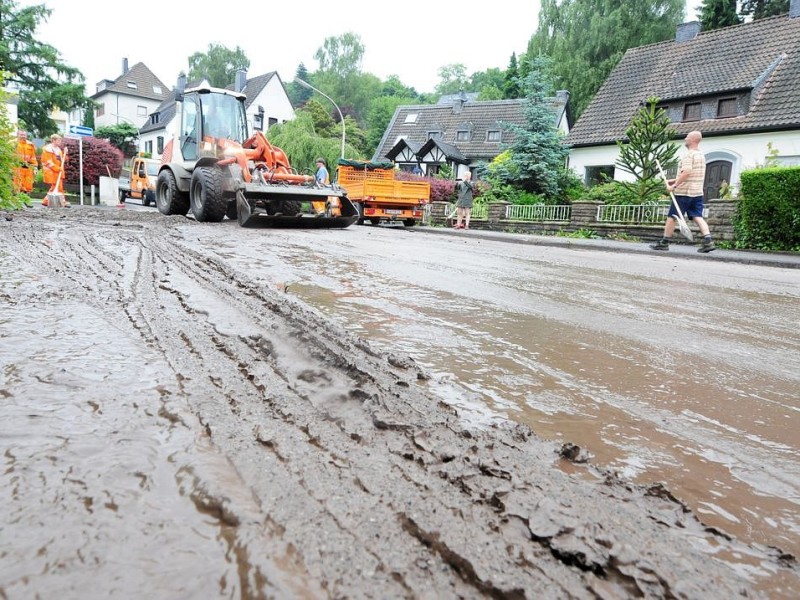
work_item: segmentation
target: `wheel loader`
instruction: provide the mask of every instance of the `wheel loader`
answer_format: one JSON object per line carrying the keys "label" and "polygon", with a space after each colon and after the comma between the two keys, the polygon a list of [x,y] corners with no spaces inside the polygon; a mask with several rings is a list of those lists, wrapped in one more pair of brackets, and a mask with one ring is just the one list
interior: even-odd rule
{"label": "wheel loader", "polygon": [[244,103],[245,95],[237,92],[204,86],[177,92],[175,117],[170,122],[156,185],[156,202],[158,210],[164,215],[186,215],[190,209],[195,219],[201,222],[220,222],[226,217],[238,220],[240,226],[339,228],[347,227],[358,219],[358,212],[342,188],[335,184],[319,184],[313,175],[295,172],[283,150],[270,143],[261,130],[249,134]]}

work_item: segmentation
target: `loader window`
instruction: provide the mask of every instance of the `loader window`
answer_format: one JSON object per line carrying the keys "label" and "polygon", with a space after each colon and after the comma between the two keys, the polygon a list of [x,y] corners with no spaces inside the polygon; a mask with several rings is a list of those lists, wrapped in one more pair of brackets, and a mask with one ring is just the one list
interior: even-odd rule
{"label": "loader window", "polygon": [[186,96],[184,99],[181,126],[181,149],[184,160],[193,160],[197,158],[197,150],[198,146],[197,133],[197,120],[198,114],[196,102],[196,98],[191,96]]}
{"label": "loader window", "polygon": [[224,138],[242,142],[246,139],[246,118],[242,102],[236,97],[224,94],[211,93],[201,96],[201,108],[203,120],[203,135],[218,138]]}

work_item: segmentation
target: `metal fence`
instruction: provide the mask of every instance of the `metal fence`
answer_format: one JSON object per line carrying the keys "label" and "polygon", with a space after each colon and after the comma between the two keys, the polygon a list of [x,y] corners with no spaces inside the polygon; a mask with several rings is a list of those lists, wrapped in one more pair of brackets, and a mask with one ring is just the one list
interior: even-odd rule
{"label": "metal fence", "polygon": [[[601,222],[626,223],[662,223],[666,219],[670,204],[669,202],[655,204],[629,205],[604,205],[598,206],[596,221]],[[706,219],[708,215],[708,209],[705,207],[703,215]]]}
{"label": "metal fence", "polygon": [[[488,205],[484,204],[474,204],[471,211],[471,219],[488,219]],[[457,218],[457,209],[455,203],[448,203],[445,209],[445,217],[448,219],[453,219]]]}
{"label": "metal fence", "polygon": [[571,217],[571,206],[567,205],[507,205],[506,212],[505,218],[508,220],[523,221],[569,221]]}

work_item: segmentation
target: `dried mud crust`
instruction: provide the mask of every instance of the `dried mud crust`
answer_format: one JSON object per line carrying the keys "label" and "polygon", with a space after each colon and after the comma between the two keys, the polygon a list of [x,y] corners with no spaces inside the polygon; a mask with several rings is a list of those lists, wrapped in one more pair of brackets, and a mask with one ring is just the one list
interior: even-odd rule
{"label": "dried mud crust", "polygon": [[[709,530],[662,486],[640,487],[598,470],[595,482],[569,475],[555,466],[561,447],[537,438],[528,428],[508,423],[476,431],[463,423],[456,410],[427,392],[424,372],[408,357],[383,354],[281,291],[263,287],[210,250],[201,254],[182,244],[181,226],[220,227],[155,213],[77,208],[67,211],[28,210],[1,224],[0,247],[60,280],[63,294],[73,294],[102,311],[112,303],[120,313],[120,326],[135,332],[172,366],[175,380],[164,384],[198,419],[187,425],[205,432],[253,493],[258,514],[226,495],[224,480],[197,481],[192,499],[200,509],[219,518],[243,555],[258,550],[258,539],[269,538],[287,548],[309,585],[325,597],[712,598],[755,597],[741,572],[717,557],[739,553],[768,569],[797,570],[795,560],[774,549],[745,547],[720,532]],[[268,579],[250,575],[249,597],[266,597],[277,592]]]}

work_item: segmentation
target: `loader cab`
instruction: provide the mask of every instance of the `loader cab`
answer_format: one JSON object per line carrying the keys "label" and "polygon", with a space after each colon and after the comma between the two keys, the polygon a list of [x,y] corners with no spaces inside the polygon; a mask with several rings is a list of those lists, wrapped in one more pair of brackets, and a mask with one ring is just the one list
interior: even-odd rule
{"label": "loader cab", "polygon": [[216,156],[215,140],[229,140],[242,144],[247,138],[247,128],[244,95],[233,92],[208,88],[200,88],[185,92],[182,103],[180,144],[184,160],[192,161],[204,156]]}

